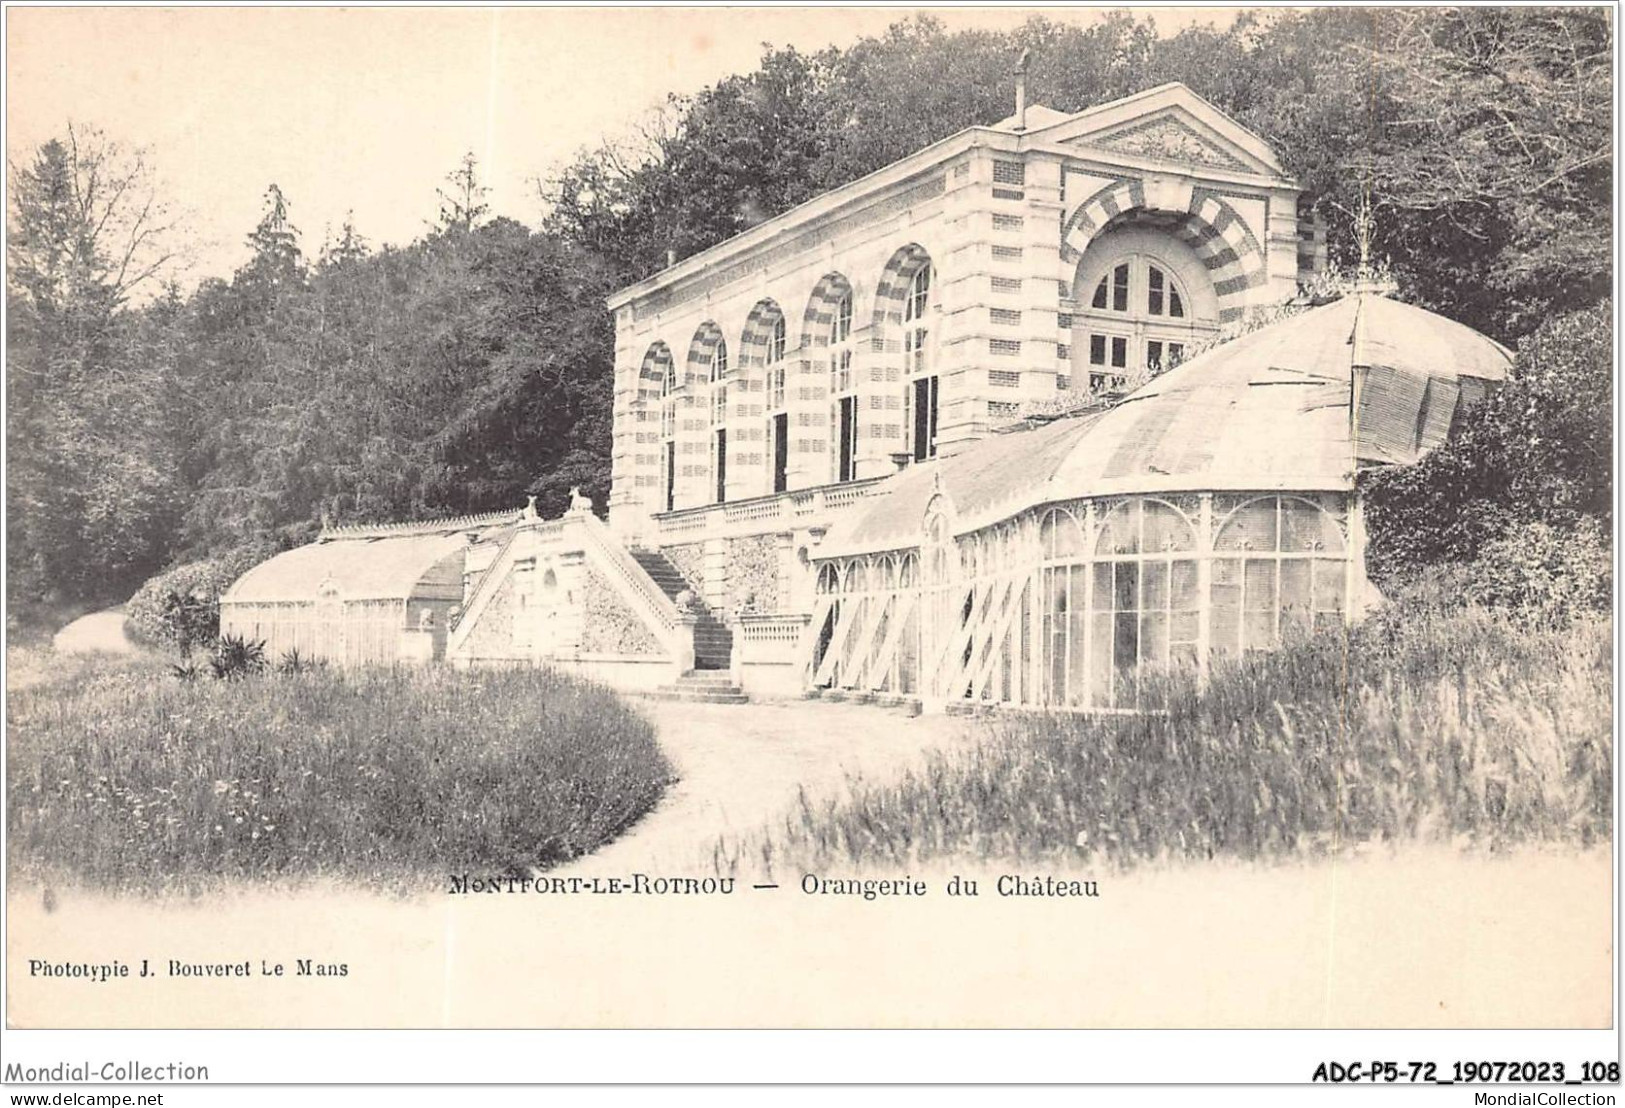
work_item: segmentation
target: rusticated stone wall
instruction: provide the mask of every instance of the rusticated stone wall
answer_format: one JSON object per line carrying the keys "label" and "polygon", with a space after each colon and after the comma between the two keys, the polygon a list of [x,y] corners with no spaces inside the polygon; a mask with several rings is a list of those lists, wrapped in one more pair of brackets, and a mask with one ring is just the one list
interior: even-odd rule
{"label": "rusticated stone wall", "polygon": [[581,588],[584,618],[583,635],[583,651],[589,654],[656,655],[662,653],[661,644],[639,616],[626,605],[612,584],[589,565],[586,569]]}

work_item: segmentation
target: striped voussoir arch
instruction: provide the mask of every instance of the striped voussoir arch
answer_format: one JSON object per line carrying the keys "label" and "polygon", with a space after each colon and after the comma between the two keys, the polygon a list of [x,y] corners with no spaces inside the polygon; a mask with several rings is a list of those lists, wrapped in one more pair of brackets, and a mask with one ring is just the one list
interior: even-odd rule
{"label": "striped voussoir arch", "polygon": [[[1191,248],[1209,272],[1219,304],[1219,322],[1227,323],[1243,315],[1246,291],[1265,282],[1265,258],[1257,240],[1242,218],[1224,198],[1208,189],[1193,189],[1187,213],[1170,228],[1174,236]],[[1076,209],[1063,228],[1061,255],[1066,264],[1076,264],[1091,241],[1111,224],[1145,209],[1145,189],[1140,181],[1123,181],[1103,188]]]}
{"label": "striped voussoir arch", "polygon": [[638,376],[637,396],[639,400],[659,397],[667,373],[674,362],[669,348],[663,340],[657,340],[649,347],[644,356]]}
{"label": "striped voussoir arch", "polygon": [[765,366],[768,346],[779,320],[785,317],[777,302],[770,298],[756,302],[748,316],[740,339],[739,364],[742,370],[758,370]]}
{"label": "striped voussoir arch", "polygon": [[873,317],[872,341],[876,349],[885,350],[887,342],[901,349],[895,331],[901,327],[909,289],[915,275],[923,268],[931,264],[930,254],[918,243],[911,243],[894,252],[883,271],[876,290]]}
{"label": "striped voussoir arch", "polygon": [[802,347],[824,347],[828,345],[830,333],[836,310],[841,300],[852,293],[852,287],[848,279],[840,272],[831,272],[822,277],[812,291],[804,314]]}
{"label": "striped voussoir arch", "polygon": [[700,325],[692,339],[687,357],[686,380],[693,385],[708,382],[713,353],[719,344],[723,342],[723,335],[719,326],[713,321],[707,320]]}

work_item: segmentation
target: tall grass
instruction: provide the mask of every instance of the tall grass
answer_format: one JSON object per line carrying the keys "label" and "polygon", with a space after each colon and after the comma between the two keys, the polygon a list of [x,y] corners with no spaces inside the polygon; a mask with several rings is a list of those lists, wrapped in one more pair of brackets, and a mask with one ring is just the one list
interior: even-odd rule
{"label": "tall grass", "polygon": [[621,832],[653,806],[673,776],[648,723],[607,690],[549,670],[308,672],[235,681],[179,681],[149,671],[113,668],[77,683],[45,681],[9,696],[8,851],[14,874],[123,889],[195,889],[219,881],[330,877],[390,887],[416,887],[465,871],[523,873],[578,857]]}
{"label": "tall grass", "polygon": [[1604,619],[1583,619],[1559,628],[1477,608],[1410,607],[1380,615],[1348,634],[1338,631],[1219,666],[1202,688],[1194,680],[1166,679],[1167,713],[1135,716],[1011,715],[996,720],[986,738],[963,753],[937,755],[896,784],[854,782],[848,799],[803,802],[781,822],[756,836],[721,842],[714,856],[720,866],[758,865],[787,872],[839,864],[905,865],[945,857],[1123,866],[1152,859],[1307,855],[1373,841],[1464,840],[1492,846],[1525,840],[1604,841],[1611,835],[1611,629]]}

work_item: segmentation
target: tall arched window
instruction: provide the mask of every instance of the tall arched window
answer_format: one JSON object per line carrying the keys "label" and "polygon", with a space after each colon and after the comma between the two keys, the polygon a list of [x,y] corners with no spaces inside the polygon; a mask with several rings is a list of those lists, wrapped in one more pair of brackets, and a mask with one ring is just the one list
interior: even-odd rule
{"label": "tall arched window", "polygon": [[1215,543],[1211,609],[1211,647],[1217,653],[1273,648],[1285,639],[1342,623],[1349,568],[1343,534],[1336,520],[1314,503],[1296,497],[1265,496],[1241,504],[1227,515]]}
{"label": "tall arched window", "polygon": [[928,263],[920,266],[912,276],[905,299],[903,317],[903,348],[907,381],[905,396],[905,428],[912,460],[922,461],[935,456],[937,444],[939,380],[930,361],[930,330],[927,317],[932,279],[932,266]]}
{"label": "tall arched window", "polygon": [[768,421],[769,455],[771,467],[771,489],[773,493],[786,492],[789,448],[789,430],[786,395],[786,374],[785,357],[787,341],[787,327],[783,315],[779,314],[774,322],[765,353],[766,379],[766,405]]}
{"label": "tall arched window", "polygon": [[672,511],[675,506],[676,451],[676,394],[678,389],[676,364],[668,360],[662,380],[660,406],[660,422],[663,501],[665,511]]}
{"label": "tall arched window", "polygon": [[853,370],[852,330],[853,308],[852,294],[847,290],[837,302],[830,323],[828,337],[829,388],[833,403],[832,415],[837,426],[836,448],[834,460],[834,479],[840,483],[856,478],[857,415],[858,407]]}
{"label": "tall arched window", "polygon": [[712,441],[712,466],[714,481],[714,498],[717,503],[722,503],[726,497],[727,430],[726,425],[729,368],[727,347],[724,339],[718,337],[712,350],[709,370]]}
{"label": "tall arched window", "polygon": [[1098,708],[1137,708],[1143,706],[1141,679],[1146,668],[1174,663],[1195,664],[1198,658],[1200,593],[1194,528],[1184,514],[1164,502],[1147,499],[1121,502],[1103,516],[1096,539],[1091,600],[1091,635],[1088,643],[1091,705]]}

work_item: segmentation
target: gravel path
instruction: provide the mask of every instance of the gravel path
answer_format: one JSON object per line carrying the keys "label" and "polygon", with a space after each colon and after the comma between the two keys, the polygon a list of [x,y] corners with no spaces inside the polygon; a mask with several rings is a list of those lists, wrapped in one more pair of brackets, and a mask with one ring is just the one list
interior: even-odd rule
{"label": "gravel path", "polygon": [[648,699],[634,702],[655,723],[661,743],[680,777],[657,807],[624,836],[569,867],[553,872],[598,874],[663,865],[679,873],[707,872],[717,837],[753,831],[795,806],[801,788],[815,801],[842,793],[853,774],[872,781],[900,776],[905,769],[924,765],[927,751],[967,745],[975,724],[958,716],[926,715],[909,718],[898,710],[870,706],[803,701],[741,705],[709,705]]}

